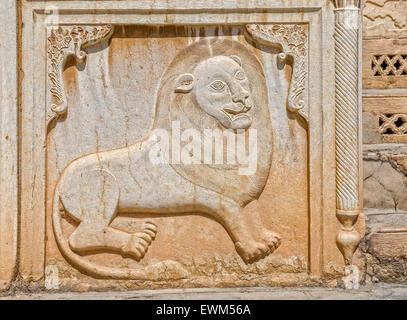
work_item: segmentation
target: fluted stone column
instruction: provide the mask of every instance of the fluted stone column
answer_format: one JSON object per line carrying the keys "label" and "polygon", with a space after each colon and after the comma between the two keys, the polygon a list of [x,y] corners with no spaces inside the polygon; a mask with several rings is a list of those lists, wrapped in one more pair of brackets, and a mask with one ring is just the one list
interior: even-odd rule
{"label": "fluted stone column", "polygon": [[360,16],[360,0],[334,0],[335,10],[335,42],[336,66],[335,70],[336,102],[335,108],[336,120],[336,184],[337,204],[336,216],[342,225],[337,236],[337,246],[344,256],[345,264],[345,285],[349,288],[358,288],[358,270],[351,262],[360,240],[360,236],[354,227],[360,213],[359,192],[359,146],[360,141],[359,130],[359,38]]}

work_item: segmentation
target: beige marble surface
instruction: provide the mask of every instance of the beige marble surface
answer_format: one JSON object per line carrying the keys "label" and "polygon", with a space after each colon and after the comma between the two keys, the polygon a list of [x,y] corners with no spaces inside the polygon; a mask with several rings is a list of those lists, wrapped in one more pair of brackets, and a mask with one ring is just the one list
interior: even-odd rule
{"label": "beige marble surface", "polygon": [[[10,127],[10,143],[1,141],[0,146],[15,148],[10,154],[16,155],[16,138],[19,131],[20,157],[19,285],[33,289],[92,290],[180,287],[211,287],[319,284],[336,285],[342,281],[344,262],[335,240],[342,224],[336,219],[335,150],[335,98],[334,3],[320,0],[283,1],[241,0],[197,1],[119,1],[112,5],[112,1],[23,1],[21,8],[21,114],[19,130],[12,122],[3,127],[7,113],[2,111],[1,132]],[[215,154],[208,163],[197,164],[204,153],[196,144],[204,144],[207,130],[215,130],[240,136],[247,144],[248,162],[227,162],[233,147],[217,142],[223,158],[221,163],[214,162]],[[0,226],[15,244],[15,211],[1,211]],[[11,203],[17,200],[15,157],[2,160],[14,173],[7,177],[8,189],[13,190]],[[5,88],[11,92],[10,108],[16,107],[15,78],[11,72]],[[177,159],[174,123],[179,126],[181,159]],[[168,133],[168,143],[157,146],[157,134]],[[157,152],[170,162],[157,164],[152,159]],[[365,231],[362,215],[355,227],[360,235]],[[358,251],[353,262],[363,271],[363,262]],[[14,258],[10,258],[6,270],[13,270]],[[15,257],[15,245],[6,254]],[[6,271],[4,279],[11,279],[10,271]],[[13,51],[3,51],[1,55],[11,55]],[[357,153],[352,161],[359,161]]]}

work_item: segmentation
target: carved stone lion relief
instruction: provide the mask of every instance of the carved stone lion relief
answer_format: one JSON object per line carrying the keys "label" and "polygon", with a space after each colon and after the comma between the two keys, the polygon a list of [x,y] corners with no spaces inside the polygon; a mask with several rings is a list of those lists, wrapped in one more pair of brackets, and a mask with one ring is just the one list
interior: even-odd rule
{"label": "carved stone lion relief", "polygon": [[[21,35],[19,86],[21,92],[19,137],[19,201],[18,272],[24,285],[72,290],[137,289],[141,288],[294,285],[312,285],[316,282],[332,285],[342,276],[344,263],[356,284],[357,268],[364,270],[360,255],[353,256],[364,227],[359,208],[360,164],[358,69],[358,20],[361,1],[251,1],[238,6],[230,1],[223,3],[208,1],[123,1],[113,7],[102,1],[83,1],[72,11],[72,1],[23,1],[20,7]],[[368,6],[390,8],[396,0],[365,1]],[[394,68],[402,72],[393,56]],[[342,92],[353,93],[343,98]]]}
{"label": "carved stone lion relief", "polygon": [[[268,107],[268,96],[261,64],[244,46],[235,41],[225,40],[202,40],[181,51],[167,70],[162,79],[157,98],[155,119],[153,128],[170,131],[174,121],[180,123],[181,130],[191,128],[203,133],[206,129],[237,131],[246,136],[249,129],[256,130],[259,149],[256,156],[256,169],[254,175],[240,175],[238,164],[179,164],[172,162],[160,165],[152,164],[149,155],[156,141],[153,133],[127,147],[87,155],[73,161],[64,169],[58,180],[53,197],[53,222],[56,239],[63,254],[71,263],[89,272],[112,277],[120,277],[115,270],[96,265],[81,257],[81,253],[103,250],[111,250],[141,261],[158,232],[156,225],[149,221],[145,222],[140,232],[130,233],[111,227],[111,223],[120,212],[139,214],[182,214],[194,212],[209,216],[219,222],[229,234],[239,254],[246,263],[252,263],[270,254],[279,247],[281,239],[277,234],[263,227],[256,231],[261,240],[254,240],[241,216],[243,207],[260,196],[269,175],[272,151],[271,122]],[[61,215],[67,215],[78,224],[71,236],[64,235],[61,225]]]}

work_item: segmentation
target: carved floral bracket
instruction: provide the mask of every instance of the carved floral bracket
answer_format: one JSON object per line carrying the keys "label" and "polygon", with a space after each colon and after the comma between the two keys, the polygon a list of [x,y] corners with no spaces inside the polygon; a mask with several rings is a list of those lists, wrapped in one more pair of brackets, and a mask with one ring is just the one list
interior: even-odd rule
{"label": "carved floral bracket", "polygon": [[47,50],[49,91],[51,95],[51,103],[47,104],[46,117],[47,127],[51,121],[66,113],[67,109],[67,102],[64,82],[63,79],[63,72],[67,61],[69,57],[74,56],[76,64],[81,64],[85,62],[87,55],[84,50],[85,48],[98,43],[111,37],[113,30],[113,25],[106,25],[102,26],[61,26],[57,28],[50,28],[48,31],[48,46]]}
{"label": "carved floral bracket", "polygon": [[246,28],[251,37],[256,41],[264,45],[276,47],[282,50],[278,57],[279,62],[292,64],[293,70],[288,99],[288,109],[293,112],[298,112],[308,123],[309,114],[309,110],[307,94],[307,79],[308,57],[308,33],[305,25],[297,24],[247,24]]}

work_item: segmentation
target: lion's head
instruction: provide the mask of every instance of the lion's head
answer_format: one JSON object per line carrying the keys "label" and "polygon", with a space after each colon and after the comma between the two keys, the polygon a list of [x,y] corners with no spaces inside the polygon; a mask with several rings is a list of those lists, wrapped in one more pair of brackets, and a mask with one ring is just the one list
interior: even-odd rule
{"label": "lion's head", "polygon": [[241,59],[235,55],[229,56],[220,56],[212,57],[199,63],[194,70],[193,74],[189,73],[182,74],[176,81],[176,85],[175,92],[182,93],[187,93],[192,92],[200,108],[208,114],[215,118],[227,129],[248,129],[252,123],[252,118],[249,112],[253,106],[248,79],[245,72],[242,67]]}
{"label": "lion's head", "polygon": [[[243,131],[247,138],[254,129],[257,133],[257,169],[255,173],[247,176],[239,174],[240,164],[220,163],[187,164],[170,162],[171,166],[182,176],[195,184],[222,194],[244,206],[246,204],[259,197],[267,181],[271,165],[272,147],[272,129],[269,109],[268,92],[263,67],[255,54],[254,50],[237,41],[226,39],[205,39],[194,43],[179,52],[167,69],[162,78],[157,95],[157,104],[154,128],[164,129],[172,135],[172,123],[179,123],[181,132],[191,129],[201,132],[201,137],[206,137],[205,129],[237,133]],[[224,156],[229,152],[228,148],[233,146],[223,144]],[[181,141],[181,148],[189,142]]]}

